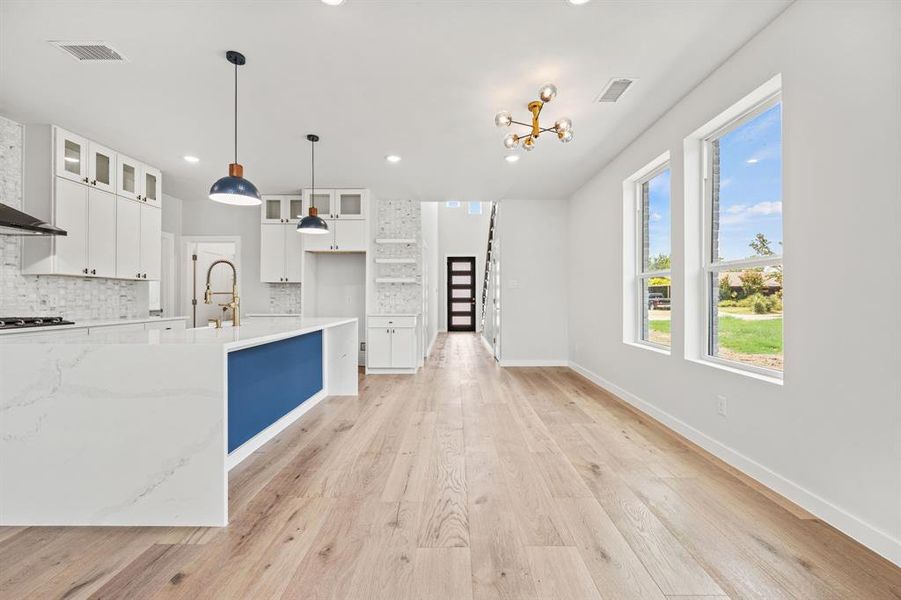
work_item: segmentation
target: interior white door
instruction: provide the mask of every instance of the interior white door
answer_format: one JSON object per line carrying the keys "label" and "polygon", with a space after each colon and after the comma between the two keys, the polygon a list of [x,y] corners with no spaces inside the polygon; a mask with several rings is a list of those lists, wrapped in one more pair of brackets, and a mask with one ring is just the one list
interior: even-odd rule
{"label": "interior white door", "polygon": [[369,327],[366,342],[367,361],[370,368],[390,368],[392,365],[392,337],[389,328],[381,327]]}
{"label": "interior white door", "polygon": [[282,226],[284,230],[285,258],[285,281],[301,283],[303,276],[303,237],[309,237],[304,234],[298,233],[293,222]]}
{"label": "interior white door", "polygon": [[143,200],[152,206],[161,207],[161,173],[158,169],[146,165],[142,165],[143,191]]}
{"label": "interior white door", "polygon": [[55,128],[54,133],[56,175],[73,181],[77,181],[84,184],[88,184],[88,140],[59,128]]}
{"label": "interior white door", "polygon": [[135,279],[140,278],[141,270],[140,254],[141,250],[141,206],[135,201],[131,201],[119,198],[117,202],[116,217],[116,258],[116,276],[120,278]]}
{"label": "interior white door", "polygon": [[116,157],[116,153],[109,149],[93,142],[88,143],[89,151],[89,170],[88,174],[90,185],[98,189],[115,194]]}
{"label": "interior white door", "polygon": [[88,206],[88,266],[90,275],[100,277],[116,277],[116,198],[114,194],[90,187]]}
{"label": "interior white door", "polygon": [[161,256],[162,252],[161,243],[161,209],[146,205],[141,203],[141,265],[142,279],[153,280],[159,280],[161,275]]}
{"label": "interior white door", "polygon": [[283,282],[285,278],[285,261],[286,257],[285,240],[285,225],[280,223],[262,223],[261,229],[260,274],[261,282],[271,282],[276,283]]}
{"label": "interior white door", "polygon": [[367,222],[359,220],[340,220],[334,224],[335,238],[335,250],[342,251],[366,251],[367,247]]}
{"label": "interior white door", "polygon": [[88,271],[87,242],[88,230],[88,211],[87,206],[88,188],[81,183],[58,176],[55,181],[55,225],[67,231],[67,236],[57,236],[53,238],[54,245],[55,273],[71,275],[86,275]]}
{"label": "interior white door", "polygon": [[395,368],[413,368],[417,366],[415,328],[398,328],[391,330],[391,366]]}

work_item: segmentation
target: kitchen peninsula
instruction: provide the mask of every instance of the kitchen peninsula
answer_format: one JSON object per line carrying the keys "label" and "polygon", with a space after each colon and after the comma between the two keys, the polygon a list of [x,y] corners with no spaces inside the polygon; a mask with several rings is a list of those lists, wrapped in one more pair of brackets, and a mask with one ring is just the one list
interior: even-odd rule
{"label": "kitchen peninsula", "polygon": [[122,525],[223,526],[228,523],[227,471],[328,395],[358,395],[358,324],[355,318],[252,318],[239,327],[138,331],[110,331],[84,337],[2,336],[0,345],[0,525]]}

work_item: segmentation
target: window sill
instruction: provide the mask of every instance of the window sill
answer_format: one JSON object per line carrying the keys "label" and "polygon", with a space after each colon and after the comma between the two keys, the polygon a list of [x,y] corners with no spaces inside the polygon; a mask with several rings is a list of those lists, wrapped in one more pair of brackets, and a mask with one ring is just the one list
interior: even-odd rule
{"label": "window sill", "polygon": [[666,347],[648,343],[628,341],[623,340],[623,343],[628,346],[644,350],[648,350],[662,355],[669,356],[671,355],[671,350]]}
{"label": "window sill", "polygon": [[685,357],[687,361],[698,364],[754,379],[767,383],[780,386],[784,386],[784,381],[782,377],[760,373],[712,359],[709,357],[701,359]]}

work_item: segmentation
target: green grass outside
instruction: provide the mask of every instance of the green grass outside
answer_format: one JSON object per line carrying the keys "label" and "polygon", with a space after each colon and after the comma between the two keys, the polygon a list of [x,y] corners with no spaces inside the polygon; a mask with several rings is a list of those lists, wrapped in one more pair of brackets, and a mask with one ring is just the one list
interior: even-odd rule
{"label": "green grass outside", "polygon": [[[782,319],[746,320],[724,316],[720,316],[718,322],[719,343],[721,347],[743,354],[781,354],[783,349],[782,338]],[[669,334],[670,330],[670,320],[651,320],[648,325],[652,331]]]}

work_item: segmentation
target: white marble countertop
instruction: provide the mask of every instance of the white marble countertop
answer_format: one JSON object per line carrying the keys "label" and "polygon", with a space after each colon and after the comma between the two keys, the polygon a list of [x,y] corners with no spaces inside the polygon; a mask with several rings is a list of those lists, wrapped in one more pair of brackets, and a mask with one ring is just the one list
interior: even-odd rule
{"label": "white marble countertop", "polygon": [[262,317],[256,317],[238,327],[224,327],[219,329],[208,327],[180,330],[118,331],[114,328],[84,337],[79,338],[46,336],[24,337],[20,339],[13,336],[0,340],[0,344],[79,344],[88,346],[124,344],[131,345],[219,345],[229,351],[260,345],[328,328],[358,322],[354,317],[286,318],[282,317],[269,319]]}
{"label": "white marble countertop", "polygon": [[77,321],[73,324],[67,325],[46,326],[38,327],[29,327],[18,329],[10,329],[0,330],[0,335],[10,335],[32,333],[36,333],[59,330],[71,330],[133,324],[187,320],[187,316],[176,316],[174,317],[152,317],[125,319],[116,319],[92,321]]}
{"label": "white marble countertop", "polygon": [[421,315],[421,312],[415,312],[411,313],[371,313],[366,316],[373,317],[417,317]]}

